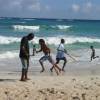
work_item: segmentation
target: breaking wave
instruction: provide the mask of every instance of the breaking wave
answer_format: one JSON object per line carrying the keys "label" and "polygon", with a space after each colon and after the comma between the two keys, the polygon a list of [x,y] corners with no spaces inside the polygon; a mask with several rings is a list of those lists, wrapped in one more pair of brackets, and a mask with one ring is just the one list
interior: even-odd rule
{"label": "breaking wave", "polygon": [[[94,43],[95,42],[100,43],[100,39],[98,38],[94,38],[84,37],[35,37],[33,41],[35,42],[33,43],[38,43],[38,40],[41,38],[43,38],[48,44],[52,44],[56,45],[60,43],[60,39],[63,38],[64,38],[66,42],[64,43],[68,44],[71,44],[79,42],[82,43],[86,43],[84,42],[88,43],[86,42],[90,43]],[[12,37],[0,36],[0,44],[8,44],[16,42],[14,43],[19,42],[20,42],[21,38],[17,37]]]}
{"label": "breaking wave", "polygon": [[10,37],[4,36],[0,36],[0,44],[11,44],[9,43],[19,42],[20,40],[20,38],[16,37]]}
{"label": "breaking wave", "polygon": [[12,27],[16,30],[28,30],[39,31],[40,26],[33,26],[21,25],[13,25]]}

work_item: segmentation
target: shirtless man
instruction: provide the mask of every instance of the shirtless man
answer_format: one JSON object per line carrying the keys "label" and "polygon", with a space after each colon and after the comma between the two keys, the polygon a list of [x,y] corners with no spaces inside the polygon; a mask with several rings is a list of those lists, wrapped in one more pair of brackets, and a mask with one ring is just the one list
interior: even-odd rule
{"label": "shirtless man", "polygon": [[[39,61],[42,67],[41,73],[42,71],[43,73],[45,69],[44,68],[43,62],[47,60],[55,67],[52,68],[54,68],[58,76],[60,71],[62,70],[57,66],[57,65],[52,58],[50,54],[50,50],[45,43],[45,42],[42,38],[41,40],[40,38],[39,43],[41,47],[39,51],[36,51],[38,52],[36,53],[41,52],[43,51],[44,55],[45,56],[41,57]],[[58,70],[57,71],[57,69],[58,69]],[[59,72],[58,71],[59,69]]]}

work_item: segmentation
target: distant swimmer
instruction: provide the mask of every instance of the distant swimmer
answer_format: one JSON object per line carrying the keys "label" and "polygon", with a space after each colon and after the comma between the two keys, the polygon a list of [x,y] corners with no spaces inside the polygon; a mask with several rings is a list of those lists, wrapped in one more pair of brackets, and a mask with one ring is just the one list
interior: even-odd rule
{"label": "distant swimmer", "polygon": [[99,58],[99,56],[95,56],[95,50],[93,46],[90,46],[91,51],[92,49],[91,56],[90,61],[91,61],[96,58]]}
{"label": "distant swimmer", "polygon": [[[50,50],[45,43],[44,39],[39,39],[39,43],[41,47],[39,51],[36,52],[38,53],[39,52],[43,52],[44,54],[44,56],[40,58],[40,60],[39,61],[42,67],[42,70],[39,72],[44,72],[45,69],[44,68],[43,62],[47,60],[53,65],[53,67],[55,70],[57,74],[58,75],[61,70],[58,66],[54,61],[52,58],[51,53],[50,55]],[[58,73],[58,71],[59,71],[59,72]]]}

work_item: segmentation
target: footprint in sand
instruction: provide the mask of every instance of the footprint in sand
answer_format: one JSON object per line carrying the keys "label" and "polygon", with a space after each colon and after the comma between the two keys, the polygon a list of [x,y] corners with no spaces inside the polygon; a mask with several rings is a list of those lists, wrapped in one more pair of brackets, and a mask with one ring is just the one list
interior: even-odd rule
{"label": "footprint in sand", "polygon": [[80,100],[80,98],[76,96],[77,97],[73,97],[72,100]]}
{"label": "footprint in sand", "polygon": [[85,98],[86,94],[87,93],[83,93],[82,96],[82,100],[87,100]]}

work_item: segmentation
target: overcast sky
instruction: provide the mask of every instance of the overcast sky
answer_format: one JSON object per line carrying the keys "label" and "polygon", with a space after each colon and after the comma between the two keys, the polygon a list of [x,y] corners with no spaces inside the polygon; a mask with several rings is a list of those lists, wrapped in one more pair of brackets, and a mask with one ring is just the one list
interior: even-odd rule
{"label": "overcast sky", "polygon": [[41,18],[39,17],[46,18],[58,18],[75,19],[100,19],[100,0],[0,0],[0,16],[3,17],[30,17]]}

